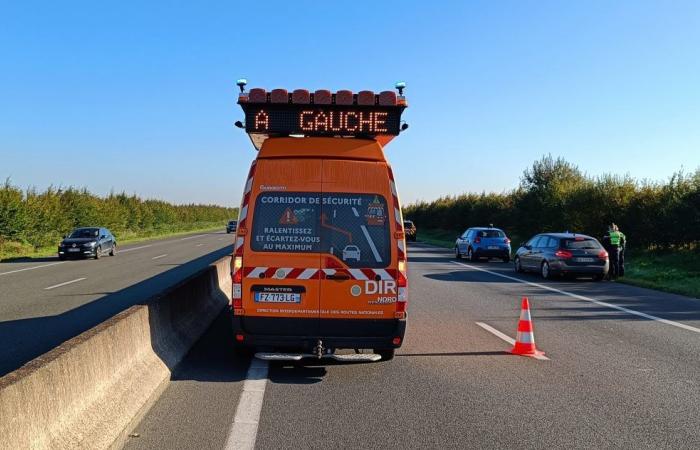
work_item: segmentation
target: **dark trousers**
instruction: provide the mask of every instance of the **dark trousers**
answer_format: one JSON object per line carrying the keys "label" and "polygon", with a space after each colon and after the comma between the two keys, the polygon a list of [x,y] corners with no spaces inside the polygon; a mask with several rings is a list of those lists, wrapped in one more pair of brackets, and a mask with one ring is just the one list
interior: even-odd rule
{"label": "dark trousers", "polygon": [[620,250],[619,246],[611,245],[608,250],[609,258],[609,279],[614,279],[621,276],[620,263]]}
{"label": "dark trousers", "polygon": [[625,249],[624,247],[620,247],[618,255],[618,266],[619,272],[618,276],[622,277],[625,273],[624,260],[625,262]]}

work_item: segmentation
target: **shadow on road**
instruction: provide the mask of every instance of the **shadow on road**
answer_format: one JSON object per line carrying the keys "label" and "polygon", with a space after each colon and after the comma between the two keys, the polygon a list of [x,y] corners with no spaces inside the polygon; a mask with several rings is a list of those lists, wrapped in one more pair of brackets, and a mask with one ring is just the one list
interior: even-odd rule
{"label": "shadow on road", "polygon": [[0,322],[0,376],[16,369],[27,362],[47,352],[62,343],[93,327],[120,312],[134,305],[143,304],[153,296],[163,291],[166,287],[174,285],[217,260],[231,253],[231,248],[227,246],[121,290],[111,293],[61,314],[56,315]]}
{"label": "shadow on road", "polygon": [[412,353],[396,354],[396,357],[444,357],[467,356],[512,356],[512,354],[508,352],[504,351],[483,351],[479,352],[459,352],[437,353]]}

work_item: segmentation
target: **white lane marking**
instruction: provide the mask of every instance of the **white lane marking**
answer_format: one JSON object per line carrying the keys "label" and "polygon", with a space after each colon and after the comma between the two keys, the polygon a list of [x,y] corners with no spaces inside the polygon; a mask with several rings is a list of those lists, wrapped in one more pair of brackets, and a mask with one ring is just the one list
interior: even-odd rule
{"label": "white lane marking", "polygon": [[159,255],[151,258],[153,260],[159,259],[164,257],[168,255],[169,254],[161,254],[163,255]]}
{"label": "white lane marking", "polygon": [[198,247],[200,247],[204,245],[204,243],[201,243],[196,245]]}
{"label": "white lane marking", "polygon": [[151,244],[146,245],[137,247],[133,247],[125,249],[119,249],[119,253],[123,253],[135,250],[137,250],[150,247],[153,245]]}
{"label": "white lane marking", "polygon": [[42,268],[56,265],[65,263],[65,261],[59,261],[61,262],[56,262],[48,264],[36,266],[34,266],[26,268],[14,270],[0,273],[0,275],[3,275],[15,273]]}
{"label": "white lane marking", "polygon": [[494,275],[503,278],[564,295],[581,300],[587,301],[598,305],[614,309],[633,315],[656,321],[690,331],[700,333],[700,328],[698,328],[684,324],[630,309],[620,306],[565,291],[538,283],[531,282],[514,277],[506,275],[463,263],[452,261],[452,263]]}
{"label": "white lane marking", "polygon": [[[477,325],[486,330],[505,341],[511,345],[515,345],[515,339],[514,339],[494,328],[489,325],[482,322],[476,322]],[[549,360],[549,358],[543,355],[535,355],[533,357],[539,360]]]}
{"label": "white lane marking", "polygon": [[204,235],[199,234],[201,235],[197,235],[185,237],[180,239],[181,240],[186,240],[190,239],[197,238],[204,236]]}
{"label": "white lane marking", "polygon": [[86,279],[86,277],[81,277],[83,278],[80,278],[65,282],[51,286],[44,288],[44,290],[49,290],[67,285],[81,281]]}
{"label": "white lane marking", "polygon": [[380,256],[374,243],[371,238],[365,225],[362,225],[361,228],[366,239],[368,243],[369,244],[374,257],[377,262],[382,262],[381,256]]}
{"label": "white lane marking", "polygon": [[226,238],[219,238],[216,240],[221,241],[225,239]]}
{"label": "white lane marking", "polygon": [[234,420],[231,426],[224,449],[227,450],[233,450],[254,449],[257,435],[258,427],[268,375],[268,361],[259,360],[254,357],[251,362],[235,414]]}

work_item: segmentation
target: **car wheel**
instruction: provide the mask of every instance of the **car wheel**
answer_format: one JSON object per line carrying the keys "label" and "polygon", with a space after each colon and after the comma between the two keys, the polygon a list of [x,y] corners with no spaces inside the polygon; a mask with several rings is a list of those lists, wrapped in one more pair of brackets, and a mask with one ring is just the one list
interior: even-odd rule
{"label": "car wheel", "polygon": [[593,277],[594,282],[595,281],[602,281],[604,278],[604,274],[598,274]]}
{"label": "car wheel", "polygon": [[58,258],[60,261],[64,261],[66,260],[66,256],[64,255],[59,255]]}
{"label": "car wheel", "polygon": [[505,256],[507,257],[503,257],[502,260],[505,263],[509,263],[510,261],[510,256]]}
{"label": "car wheel", "polygon": [[374,349],[373,352],[381,356],[381,361],[388,361],[393,359],[395,354],[395,349]]}
{"label": "car wheel", "polygon": [[98,260],[101,256],[101,247],[97,247],[95,250],[95,252],[94,259]]}
{"label": "car wheel", "polygon": [[544,261],[541,266],[541,275],[543,279],[550,279],[551,276],[550,267],[547,261]]}
{"label": "car wheel", "polygon": [[456,259],[460,259],[462,258],[462,254],[460,253],[459,248],[458,246],[455,246],[455,257]]}
{"label": "car wheel", "polygon": [[471,262],[475,262],[479,260],[478,259],[475,255],[472,248],[469,248],[468,250],[467,257]]}
{"label": "car wheel", "polygon": [[109,253],[110,256],[115,256],[117,249],[117,245],[115,244],[114,243]]}
{"label": "car wheel", "polygon": [[519,257],[516,257],[514,260],[514,267],[516,272],[519,273],[523,273],[524,271],[523,267],[522,269],[521,261]]}

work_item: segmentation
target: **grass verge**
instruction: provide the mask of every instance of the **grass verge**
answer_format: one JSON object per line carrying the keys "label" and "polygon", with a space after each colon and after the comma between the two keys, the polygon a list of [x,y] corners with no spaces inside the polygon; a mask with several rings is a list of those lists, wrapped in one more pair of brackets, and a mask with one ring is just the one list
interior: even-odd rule
{"label": "grass verge", "polygon": [[[202,232],[221,231],[225,231],[225,223],[213,222],[200,223],[195,224],[190,228],[170,229],[150,230],[142,232],[126,232],[115,234],[119,246],[131,243],[136,243],[148,240],[163,239],[189,234]],[[29,245],[12,242],[6,244],[0,248],[0,261],[37,258],[51,256],[55,256],[57,252],[57,245],[47,247],[35,248]]]}
{"label": "grass verge", "polygon": [[[620,279],[622,283],[700,298],[700,252],[696,250],[663,251],[631,250],[626,256],[626,273],[624,278]],[[455,239],[459,232],[455,231],[434,229],[428,230],[422,229],[418,231],[419,241],[446,248],[454,248]],[[520,242],[516,239],[512,238],[514,243]],[[514,244],[513,251],[516,249]]]}

